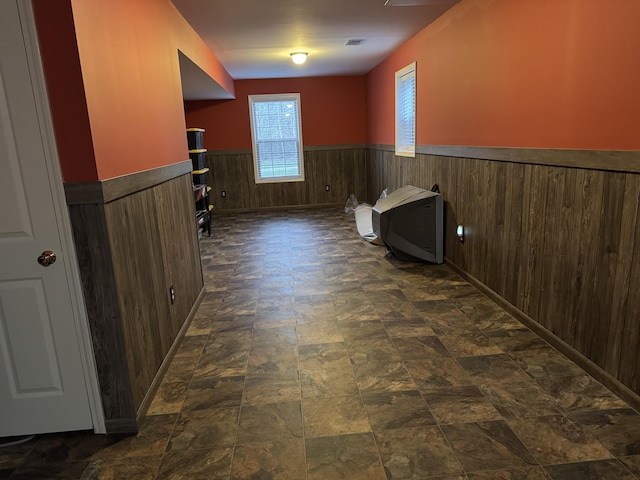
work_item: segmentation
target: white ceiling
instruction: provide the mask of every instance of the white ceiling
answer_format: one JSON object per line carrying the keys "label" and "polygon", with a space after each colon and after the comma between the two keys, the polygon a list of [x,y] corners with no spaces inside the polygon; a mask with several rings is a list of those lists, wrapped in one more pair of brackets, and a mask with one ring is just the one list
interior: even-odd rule
{"label": "white ceiling", "polygon": [[[412,4],[408,6],[384,6],[385,0],[172,0],[176,7],[206,43],[234,79],[273,78],[365,74],[408,39],[437,18],[460,0],[389,0],[391,4]],[[288,53],[300,50],[310,52],[306,64],[300,67],[293,65]],[[363,40],[359,46],[346,46],[347,41],[354,39]],[[202,98],[206,93],[200,92],[192,96]],[[191,94],[185,90],[185,100]]]}

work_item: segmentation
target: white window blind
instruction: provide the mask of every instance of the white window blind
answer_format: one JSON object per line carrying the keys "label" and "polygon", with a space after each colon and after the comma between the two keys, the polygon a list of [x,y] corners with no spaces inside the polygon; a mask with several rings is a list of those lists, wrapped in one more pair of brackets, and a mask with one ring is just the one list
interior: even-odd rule
{"label": "white window blind", "polygon": [[304,180],[304,171],[301,132],[300,94],[279,94],[277,95],[249,95],[249,102],[255,174],[256,183],[281,182],[300,181]]}
{"label": "white window blind", "polygon": [[415,62],[396,72],[396,155],[402,156],[415,157],[416,96],[416,64]]}

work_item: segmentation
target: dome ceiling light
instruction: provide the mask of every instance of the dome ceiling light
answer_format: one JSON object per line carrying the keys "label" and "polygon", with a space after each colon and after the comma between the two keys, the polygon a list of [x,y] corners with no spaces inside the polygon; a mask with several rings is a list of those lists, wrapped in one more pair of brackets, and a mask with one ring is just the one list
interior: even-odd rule
{"label": "dome ceiling light", "polygon": [[290,53],[293,63],[299,66],[300,66],[305,63],[308,55],[308,52],[296,51],[298,52],[294,52]]}

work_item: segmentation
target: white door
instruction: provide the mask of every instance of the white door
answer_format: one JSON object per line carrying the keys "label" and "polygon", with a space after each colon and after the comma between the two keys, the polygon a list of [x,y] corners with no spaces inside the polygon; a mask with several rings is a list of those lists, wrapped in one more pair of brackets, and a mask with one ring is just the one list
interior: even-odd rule
{"label": "white door", "polygon": [[[33,86],[37,83],[32,63],[30,68],[25,43],[31,41],[22,33],[33,26],[21,24],[20,13],[24,16],[24,3],[18,9],[18,0],[0,0],[0,436],[86,429],[93,429],[92,413],[83,364],[86,360],[81,352],[80,334],[72,297],[64,241],[59,232],[60,212],[55,206],[46,157],[47,145],[44,140],[37,93]],[[46,267],[38,263],[38,257],[48,249],[57,255],[55,262]],[[50,262],[53,257],[47,257],[42,263]]]}

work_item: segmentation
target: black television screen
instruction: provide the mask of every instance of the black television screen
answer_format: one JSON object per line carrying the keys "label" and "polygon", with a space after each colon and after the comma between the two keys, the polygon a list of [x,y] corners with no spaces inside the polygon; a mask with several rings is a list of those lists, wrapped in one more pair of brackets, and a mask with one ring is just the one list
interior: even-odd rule
{"label": "black television screen", "polygon": [[443,197],[438,193],[412,186],[405,186],[389,194],[385,198],[378,200],[372,211],[372,221],[374,233],[382,240],[387,247],[399,260],[408,261],[425,261],[438,264],[443,263]]}

